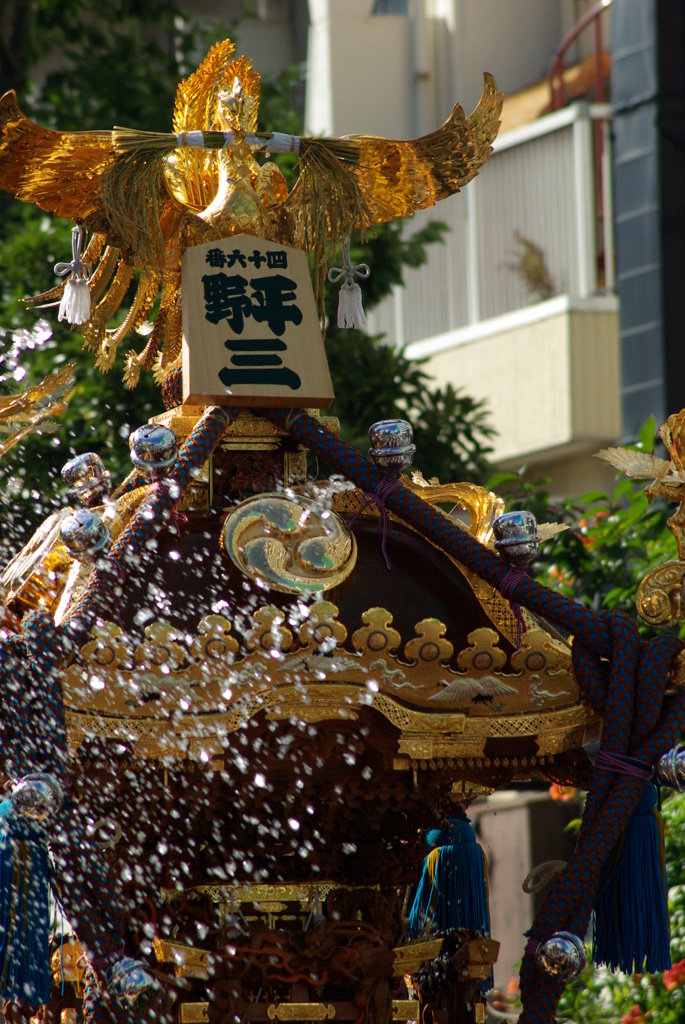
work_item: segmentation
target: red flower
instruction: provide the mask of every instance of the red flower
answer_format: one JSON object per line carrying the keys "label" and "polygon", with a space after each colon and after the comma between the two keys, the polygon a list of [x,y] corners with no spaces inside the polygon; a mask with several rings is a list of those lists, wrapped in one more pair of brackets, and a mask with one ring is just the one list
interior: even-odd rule
{"label": "red flower", "polygon": [[671,969],[663,972],[663,982],[666,989],[671,991],[685,983],[685,959],[684,959],[673,965]]}
{"label": "red flower", "polygon": [[645,1024],[646,1019],[641,1008],[638,1004],[634,1004],[630,1011],[621,1018],[621,1024]]}

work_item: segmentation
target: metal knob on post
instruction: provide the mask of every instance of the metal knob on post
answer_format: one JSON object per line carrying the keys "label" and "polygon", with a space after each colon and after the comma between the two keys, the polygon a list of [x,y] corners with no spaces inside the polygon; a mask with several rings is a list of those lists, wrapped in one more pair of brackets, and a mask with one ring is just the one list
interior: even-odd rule
{"label": "metal knob on post", "polygon": [[416,451],[416,447],[413,443],[413,430],[411,425],[408,421],[400,419],[390,419],[375,422],[369,429],[369,437],[371,444],[369,454],[378,468],[385,472],[398,472],[412,465]]}
{"label": "metal knob on post", "polygon": [[174,464],[178,454],[178,445],[176,436],[170,428],[157,424],[148,424],[139,428],[130,435],[129,442],[131,461],[136,468],[148,476],[151,481],[157,481],[166,476]]}
{"label": "metal knob on post", "polygon": [[657,764],[655,776],[658,782],[679,792],[685,791],[685,745],[678,744],[661,757]]}
{"label": "metal knob on post", "polygon": [[111,478],[100,456],[93,452],[88,452],[77,456],[65,464],[61,472],[62,477],[65,483],[69,488],[69,499],[85,507],[89,507],[103,503],[111,491]]}
{"label": "metal knob on post", "polygon": [[540,537],[537,531],[537,525],[535,517],[532,513],[525,511],[511,511],[498,517],[493,524],[493,530],[495,538],[495,548],[502,558],[512,566],[526,566],[538,556],[540,547]]}
{"label": "metal knob on post", "polygon": [[82,508],[70,513],[60,523],[60,538],[72,557],[81,561],[94,561],[108,549],[111,539],[109,530],[99,515],[89,509]]}
{"label": "metal knob on post", "polygon": [[587,965],[587,953],[584,942],[577,936],[571,932],[559,931],[538,946],[535,955],[536,962],[541,971],[567,981],[579,976]]}
{"label": "metal knob on post", "polygon": [[28,818],[35,821],[42,822],[54,817],[61,807],[64,797],[63,789],[56,777],[48,773],[38,772],[29,774],[20,779],[12,791],[11,796],[12,805],[19,816]]}

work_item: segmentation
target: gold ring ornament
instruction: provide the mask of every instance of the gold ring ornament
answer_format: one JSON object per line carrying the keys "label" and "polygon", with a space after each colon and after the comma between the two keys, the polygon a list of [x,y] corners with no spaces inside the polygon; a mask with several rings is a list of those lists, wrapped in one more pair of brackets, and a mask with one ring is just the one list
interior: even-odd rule
{"label": "gold ring ornament", "polygon": [[238,505],[225,522],[222,533],[222,550],[246,576],[277,591],[293,594],[320,593],[329,591],[343,582],[353,572],[357,557],[356,541],[341,519],[323,504],[308,497],[267,493],[250,498]]}

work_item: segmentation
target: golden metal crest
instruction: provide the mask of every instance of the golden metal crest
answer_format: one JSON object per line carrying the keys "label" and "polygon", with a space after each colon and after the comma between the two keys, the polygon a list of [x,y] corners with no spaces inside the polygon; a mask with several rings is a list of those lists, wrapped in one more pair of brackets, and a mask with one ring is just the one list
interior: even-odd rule
{"label": "golden metal crest", "polygon": [[292,594],[325,592],[337,586],[349,576],[356,565],[357,547],[354,537],[339,517],[311,498],[274,493],[255,496],[241,503],[227,518],[221,534],[222,550],[247,577],[266,583],[278,591]]}

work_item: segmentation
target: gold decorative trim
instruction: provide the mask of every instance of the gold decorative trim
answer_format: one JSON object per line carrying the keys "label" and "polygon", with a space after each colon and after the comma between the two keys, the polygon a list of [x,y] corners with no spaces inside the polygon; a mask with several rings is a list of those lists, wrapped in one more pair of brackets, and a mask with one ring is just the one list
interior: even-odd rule
{"label": "gold decorative trim", "polygon": [[402,977],[407,974],[416,973],[424,962],[435,959],[439,955],[444,940],[440,938],[427,939],[421,938],[412,941],[402,946],[394,948],[393,977]]}
{"label": "gold decorative trim", "polygon": [[392,1020],[400,1022],[409,1021],[419,1021],[421,1018],[421,1007],[419,1001],[407,999],[408,1000],[394,1000],[392,1004]]}
{"label": "gold decorative trim", "polygon": [[[318,901],[324,901],[329,893],[337,889],[344,889],[353,891],[373,889],[380,892],[380,886],[357,886],[345,885],[338,882],[323,881],[316,884],[304,884],[290,883],[274,884],[262,883],[227,885],[203,885],[184,890],[184,894],[193,893],[205,895],[215,904],[220,904],[234,902],[239,904],[246,903],[258,904],[268,912],[275,906],[284,903],[300,903],[300,910],[308,912]],[[162,888],[162,898],[168,903],[172,903],[180,894],[176,888]]]}
{"label": "gold decorative trim", "polygon": [[305,1021],[334,1019],[336,1015],[335,1007],[331,1004],[315,1003],[282,1003],[278,1004],[272,1003],[267,1007],[267,1017],[272,1021]]}
{"label": "gold decorative trim", "polygon": [[154,952],[158,963],[170,963],[174,965],[174,972],[176,977],[207,979],[212,958],[212,954],[208,951],[157,938],[152,943]]}
{"label": "gold decorative trim", "polygon": [[203,1003],[182,1003],[180,1006],[180,1013],[179,1018],[180,1024],[207,1024],[209,1021],[209,1002]]}
{"label": "gold decorative trim", "polygon": [[[310,1003],[281,1003],[279,1004],[269,1004],[266,1011],[269,1020],[288,1021],[335,1019],[336,1011],[334,1004]],[[209,1003],[181,1003],[179,1021],[183,1024],[206,1024],[209,1020]],[[392,1004],[392,1021],[402,1022],[420,1019],[420,1003],[416,1000],[394,1000]]]}
{"label": "gold decorative trim", "polygon": [[375,607],[362,614],[362,626],[349,636],[334,604],[322,600],[312,604],[296,635],[284,625],[284,612],[269,605],[257,609],[243,638],[244,654],[229,619],[216,614],[203,618],[193,638],[158,621],[146,627],[145,638],[130,654],[120,626],[103,622],[62,677],[70,750],[77,750],[86,735],[116,738],[133,745],[134,756],[188,758],[207,763],[222,756],[224,738],[259,712],[274,720],[286,720],[293,715],[310,722],[357,717],[362,707],[373,707],[387,718],[399,731],[398,754],[417,760],[459,756],[481,757],[488,738],[534,738],[540,754],[572,749],[599,717],[581,702],[567,647],[539,628],[528,630],[508,666],[496,632],[482,627],[468,635],[469,646],[456,654],[456,668],[447,663],[454,654],[442,623],[428,618],[415,625],[416,636],[404,643],[387,610]]}

